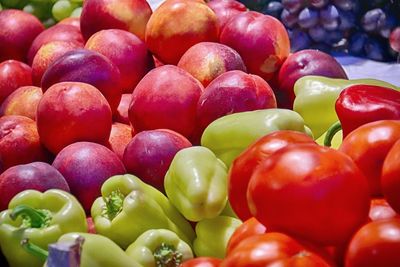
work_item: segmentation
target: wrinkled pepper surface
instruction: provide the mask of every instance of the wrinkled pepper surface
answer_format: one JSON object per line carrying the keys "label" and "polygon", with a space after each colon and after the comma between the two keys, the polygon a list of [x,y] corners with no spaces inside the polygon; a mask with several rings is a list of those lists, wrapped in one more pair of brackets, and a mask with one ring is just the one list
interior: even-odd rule
{"label": "wrinkled pepper surface", "polygon": [[92,206],[91,213],[95,226],[96,232],[109,238],[120,246],[125,249],[139,237],[144,232],[151,229],[168,229],[178,234],[181,239],[190,244],[194,237],[194,231],[189,223],[168,200],[166,196],[156,189],[145,183],[135,176],[127,174],[114,176],[110,178],[101,187],[102,197],[97,198]]}
{"label": "wrinkled pepper surface", "polygon": [[296,97],[294,103],[294,111],[298,112],[303,118],[307,126],[311,128],[315,138],[320,137],[334,122],[339,121],[335,111],[335,103],[342,91],[349,86],[359,84],[380,86],[400,90],[398,87],[386,82],[372,79],[366,79],[348,80],[328,78],[319,76],[306,76],[298,79],[294,86],[294,90]]}
{"label": "wrinkled pepper surface", "polygon": [[9,209],[0,213],[0,246],[11,267],[30,267],[43,266],[44,260],[34,256],[24,250],[21,244],[21,240],[28,239],[41,248],[46,249],[49,244],[55,242],[64,234],[70,232],[86,232],[88,228],[85,213],[82,207],[75,197],[64,191],[52,189],[43,193],[35,190],[26,190],[16,195],[9,203]]}
{"label": "wrinkled pepper surface", "polygon": [[312,136],[311,131],[305,126],[303,118],[297,113],[293,111],[285,109],[267,109],[261,110],[237,113],[225,116],[218,119],[211,123],[205,130],[201,139],[201,145],[210,149],[229,167],[234,159],[252,143],[263,136],[274,131],[283,130],[292,130],[306,133]]}
{"label": "wrinkled pepper surface", "polygon": [[135,260],[130,257],[116,244],[113,241],[106,237],[99,235],[87,233],[69,233],[60,237],[59,242],[71,242],[75,241],[79,237],[83,237],[84,241],[82,246],[81,259],[81,263],[80,267],[141,267],[141,265]]}
{"label": "wrinkled pepper surface", "polygon": [[197,236],[193,243],[193,247],[195,255],[199,257],[199,256],[212,257],[223,259],[226,254],[226,249],[230,238],[235,231],[242,223],[239,219],[234,218],[226,216],[220,216],[210,219],[206,219],[201,221],[196,224],[196,232]]}
{"label": "wrinkled pepper surface", "polygon": [[341,92],[336,102],[335,109],[341,123],[341,126],[343,130],[343,136],[346,137],[351,132],[361,126],[370,122],[381,120],[393,120],[400,119],[400,92],[392,89],[379,86],[361,85],[355,85],[347,88]]}
{"label": "wrinkled pepper surface", "polygon": [[161,266],[174,267],[178,267],[182,263],[193,258],[193,254],[190,246],[178,237],[174,232],[163,229],[154,229],[145,232],[136,239],[126,250],[127,255],[138,262],[142,267],[157,267]]}
{"label": "wrinkled pepper surface", "polygon": [[216,157],[212,151],[204,147],[197,146],[180,150],[175,156],[165,177],[164,184],[166,193],[170,201],[181,213],[185,218],[191,221],[199,221],[203,219],[216,217],[222,212],[226,205],[227,201],[227,169],[224,163]]}

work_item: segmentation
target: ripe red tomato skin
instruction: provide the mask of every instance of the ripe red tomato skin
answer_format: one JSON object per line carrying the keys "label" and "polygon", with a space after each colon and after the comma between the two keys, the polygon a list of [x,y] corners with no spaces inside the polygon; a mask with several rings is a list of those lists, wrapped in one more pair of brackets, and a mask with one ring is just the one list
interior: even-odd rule
{"label": "ripe red tomato skin", "polygon": [[266,227],[259,222],[256,218],[252,217],[246,221],[240,226],[237,228],[231,237],[228,243],[227,248],[227,255],[236,247],[240,244],[241,241],[249,237],[266,233]]}
{"label": "ripe red tomato skin", "polygon": [[400,218],[393,218],[391,219],[374,221],[365,225],[357,231],[350,242],[346,255],[345,263],[345,267],[377,267],[381,266],[388,267],[396,267],[400,266]]}
{"label": "ripe red tomato skin", "polygon": [[400,120],[383,120],[379,121],[373,122],[364,125],[351,132],[343,141],[338,150],[345,153],[351,157],[369,181],[371,194],[374,197],[378,197],[382,196],[381,183],[380,183],[382,167],[385,158],[387,154],[396,141],[400,139]]}
{"label": "ripe red tomato skin", "polygon": [[383,219],[400,218],[400,215],[394,211],[385,199],[381,198],[376,198],[371,200],[371,203],[369,213],[369,219],[372,221],[382,220]]}
{"label": "ripe red tomato skin", "polygon": [[181,267],[218,267],[222,261],[221,259],[208,257],[199,257],[197,258],[196,258],[186,261],[178,266]]}
{"label": "ripe red tomato skin", "polygon": [[358,228],[367,221],[370,202],[367,180],[349,157],[338,151],[329,148],[307,144],[294,144],[279,150],[257,167],[250,180],[247,195],[252,214],[270,231],[280,231],[301,239],[307,240],[323,246],[330,246],[341,245],[347,242]]}
{"label": "ripe red tomato skin", "polygon": [[254,170],[258,165],[272,154],[282,148],[290,144],[299,143],[311,143],[315,144],[314,140],[306,134],[294,131],[286,130],[274,132],[263,137],[254,143],[238,156],[233,163],[230,169],[228,177],[228,188],[229,200],[233,209],[239,218],[243,221],[251,218],[252,216],[247,204],[246,192],[250,178]]}
{"label": "ripe red tomato skin", "polygon": [[392,147],[387,155],[383,164],[381,180],[382,190],[385,197],[391,207],[400,215],[400,154],[400,139]]}
{"label": "ripe red tomato skin", "polygon": [[304,246],[299,242],[285,234],[274,232],[249,237],[240,242],[223,261],[219,267],[266,267],[270,266],[291,267],[303,266],[314,267],[323,267],[334,266],[333,264],[327,261],[321,256],[316,253],[311,249]]}

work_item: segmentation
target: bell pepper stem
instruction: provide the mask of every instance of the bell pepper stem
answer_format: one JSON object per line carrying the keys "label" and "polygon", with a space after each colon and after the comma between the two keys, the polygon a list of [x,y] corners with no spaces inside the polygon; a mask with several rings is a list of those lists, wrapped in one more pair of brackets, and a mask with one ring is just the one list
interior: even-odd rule
{"label": "bell pepper stem", "polygon": [[48,226],[51,220],[51,217],[50,212],[43,210],[38,210],[33,208],[26,205],[19,205],[13,209],[10,215],[11,220],[15,220],[20,216],[24,217],[23,218],[23,227],[34,228],[43,228]]}
{"label": "bell pepper stem", "polygon": [[43,261],[46,261],[48,257],[49,253],[45,250],[34,244],[33,244],[26,238],[21,241],[21,245],[24,250],[32,255],[37,257]]}
{"label": "bell pepper stem", "polygon": [[337,132],[338,132],[343,129],[339,120],[338,122],[334,123],[328,130],[324,140],[324,146],[329,147],[331,147],[331,143],[333,138]]}
{"label": "bell pepper stem", "polygon": [[111,194],[104,199],[105,201],[106,206],[104,208],[103,215],[107,217],[110,221],[112,220],[122,211],[123,203],[125,196],[118,190],[111,192]]}
{"label": "bell pepper stem", "polygon": [[177,251],[173,245],[163,243],[155,250],[154,254],[154,258],[156,262],[156,267],[178,267],[182,263],[182,259],[183,255],[178,251]]}

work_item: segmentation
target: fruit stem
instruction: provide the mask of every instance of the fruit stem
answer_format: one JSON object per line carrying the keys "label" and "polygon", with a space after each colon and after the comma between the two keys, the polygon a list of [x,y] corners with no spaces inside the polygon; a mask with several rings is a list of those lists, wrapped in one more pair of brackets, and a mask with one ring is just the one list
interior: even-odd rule
{"label": "fruit stem", "polygon": [[122,210],[123,206],[123,203],[125,196],[118,190],[112,192],[110,192],[112,193],[108,196],[104,198],[105,204],[106,204],[105,208],[103,212],[104,214],[110,221],[114,219]]}
{"label": "fruit stem", "polygon": [[154,258],[156,262],[156,267],[177,267],[182,263],[182,259],[183,255],[178,251],[176,249],[173,245],[165,244],[167,243],[163,243],[155,250],[154,254]]}
{"label": "fruit stem", "polygon": [[11,220],[15,220],[20,216],[22,216],[23,221],[21,227],[26,228],[44,228],[49,226],[52,218],[51,215],[50,211],[46,210],[41,210],[32,208],[26,205],[19,205],[13,209],[10,215]]}
{"label": "fruit stem", "polygon": [[324,146],[329,147],[331,147],[331,143],[333,138],[337,132],[338,132],[343,129],[339,120],[338,122],[334,123],[328,130],[326,135],[324,139]]}
{"label": "fruit stem", "polygon": [[28,238],[24,238],[20,243],[23,249],[30,254],[39,258],[40,260],[45,261],[47,260],[49,254],[48,251],[47,251],[36,245],[31,243]]}

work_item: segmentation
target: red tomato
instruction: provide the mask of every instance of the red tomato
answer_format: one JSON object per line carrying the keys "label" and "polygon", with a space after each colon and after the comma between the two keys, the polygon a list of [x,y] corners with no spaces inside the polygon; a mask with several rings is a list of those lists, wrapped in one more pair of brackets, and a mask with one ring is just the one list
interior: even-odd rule
{"label": "red tomato", "polygon": [[375,221],[384,219],[388,219],[398,217],[400,218],[399,214],[396,213],[391,207],[385,199],[372,199],[371,202],[369,214],[369,218],[371,221]]}
{"label": "red tomato", "polygon": [[249,147],[236,158],[231,167],[228,178],[228,186],[229,200],[233,209],[239,218],[244,221],[252,217],[249,208],[248,209],[246,194],[249,181],[254,170],[258,165],[272,154],[282,148],[290,144],[299,143],[315,143],[312,138],[303,133],[286,130],[274,132],[263,137]]}
{"label": "red tomato", "polygon": [[384,195],[391,207],[400,214],[400,139],[393,146],[387,155],[383,164],[381,181],[382,189]]}
{"label": "red tomato", "polygon": [[391,218],[393,219],[382,220],[371,222],[365,225],[356,232],[349,245],[346,256],[345,265],[347,267],[400,267],[400,219],[396,218]]}
{"label": "red tomato", "polygon": [[218,267],[222,261],[221,259],[208,257],[199,257],[187,261],[181,264],[180,267]]}
{"label": "red tomato", "polygon": [[271,231],[278,231],[325,246],[344,244],[360,226],[367,221],[370,202],[369,197],[368,184],[366,179],[351,159],[343,153],[330,148],[309,144],[295,144],[279,150],[258,166],[251,178],[248,189],[248,199],[250,208],[254,216]]}
{"label": "red tomato", "polygon": [[368,179],[372,196],[380,196],[382,195],[380,182],[383,163],[387,154],[396,141],[400,139],[400,121],[396,120],[382,120],[363,125],[350,133],[343,141],[339,149],[339,151],[343,152],[350,156],[366,177]]}
{"label": "red tomato", "polygon": [[266,267],[270,266],[289,267],[305,266],[310,267],[319,267],[334,266],[312,250],[307,248],[294,239],[282,233],[267,233],[265,234],[252,236],[244,240],[225,258],[220,266],[223,267]]}
{"label": "red tomato", "polygon": [[237,228],[233,234],[230,238],[227,247],[227,254],[228,254],[243,240],[251,236],[258,235],[266,233],[266,227],[257,220],[256,218],[252,217]]}

